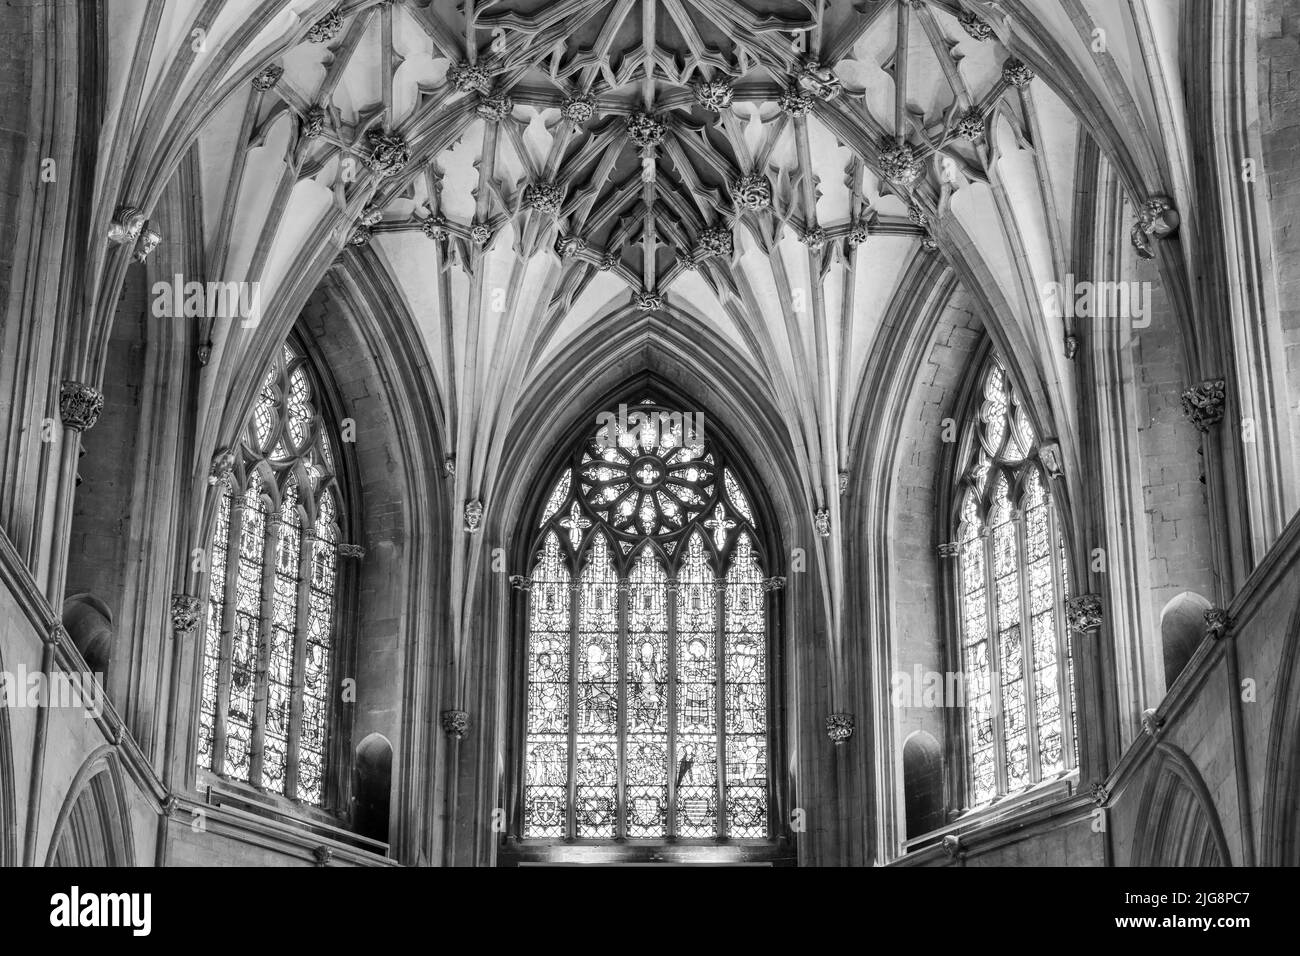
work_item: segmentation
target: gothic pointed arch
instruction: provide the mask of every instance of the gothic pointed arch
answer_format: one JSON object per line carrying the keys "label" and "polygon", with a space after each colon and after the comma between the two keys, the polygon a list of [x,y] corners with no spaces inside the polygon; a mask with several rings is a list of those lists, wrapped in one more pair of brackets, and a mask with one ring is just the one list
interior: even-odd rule
{"label": "gothic pointed arch", "polygon": [[111,747],[104,746],[87,758],[75,776],[55,824],[45,865],[61,867],[127,867],[136,865],[130,815],[124,793],[121,767]]}
{"label": "gothic pointed arch", "polygon": [[213,479],[221,494],[212,538],[203,632],[201,696],[197,761],[200,771],[313,806],[337,805],[337,786],[331,786],[331,753],[348,717],[338,693],[340,649],[353,638],[340,623],[348,616],[348,592],[339,590],[340,554],[355,541],[348,447],[331,412],[326,392],[302,342],[291,336],[261,376],[258,400],[236,447],[230,450]]}
{"label": "gothic pointed arch", "polygon": [[1066,603],[1070,596],[1068,500],[1060,486],[1059,450],[1041,441],[1031,410],[1023,405],[1003,360],[990,349],[974,370],[951,463],[940,498],[946,530],[938,560],[944,563],[951,614],[950,655],[964,676],[960,727],[955,728],[964,770],[957,782],[962,806],[975,808],[1068,774],[1077,766],[1078,738],[1074,657],[1066,617]]}
{"label": "gothic pointed arch", "polygon": [[1291,613],[1285,632],[1285,642],[1277,668],[1278,678],[1276,697],[1270,717],[1268,745],[1264,762],[1266,769],[1264,790],[1261,804],[1260,863],[1267,866],[1300,866],[1300,757],[1297,753],[1296,741],[1300,739],[1300,704],[1296,701],[1300,688],[1300,606]]}
{"label": "gothic pointed arch", "polygon": [[646,398],[601,414],[559,469],[532,525],[536,555],[530,569],[524,663],[520,839],[637,840],[765,840],[772,834],[771,799],[768,602],[762,585],[767,558],[755,532],[756,518],[741,477],[698,413],[676,411]]}
{"label": "gothic pointed arch", "polygon": [[1232,860],[1217,811],[1204,780],[1189,756],[1179,748],[1163,742],[1158,745],[1160,754],[1149,766],[1138,809],[1138,817],[1134,832],[1138,841],[1133,851],[1132,866],[1208,867],[1232,865]]}

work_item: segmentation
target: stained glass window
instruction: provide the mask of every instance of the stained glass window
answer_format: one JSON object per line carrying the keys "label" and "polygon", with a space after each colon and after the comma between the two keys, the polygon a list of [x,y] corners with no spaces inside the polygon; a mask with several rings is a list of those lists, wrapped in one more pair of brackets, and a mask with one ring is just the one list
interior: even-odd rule
{"label": "stained glass window", "polygon": [[549,488],[540,520],[535,560],[529,577],[522,837],[583,840],[764,839],[769,835],[768,656],[767,597],[753,511],[738,475],[704,434],[703,422],[643,401],[587,437]]}
{"label": "stained glass window", "polygon": [[319,395],[305,356],[287,343],[265,374],[241,440],[235,468],[222,485],[212,543],[204,637],[198,752],[199,768],[313,805],[323,805],[330,710],[331,657],[335,639],[337,550],[340,540],[339,486]]}
{"label": "stained glass window", "polygon": [[979,806],[1067,772],[1077,763],[1073,668],[1063,610],[1068,591],[1065,548],[1059,514],[1039,454],[1039,441],[1002,365],[994,358],[982,373],[980,401],[960,444],[962,468],[956,494],[956,580],[960,603],[960,648],[964,673],[968,805]]}

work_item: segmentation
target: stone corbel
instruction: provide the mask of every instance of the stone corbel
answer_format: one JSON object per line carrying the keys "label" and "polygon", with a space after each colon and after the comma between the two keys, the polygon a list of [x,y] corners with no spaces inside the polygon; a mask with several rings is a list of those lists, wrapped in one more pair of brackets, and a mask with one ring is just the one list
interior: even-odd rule
{"label": "stone corbel", "polygon": [[151,225],[146,224],[137,238],[132,256],[133,262],[144,263],[148,257],[161,241],[161,236]]}
{"label": "stone corbel", "polygon": [[60,395],[60,415],[62,424],[81,433],[95,426],[104,404],[104,397],[102,392],[86,384],[68,380],[61,382]]}
{"label": "stone corbel", "polygon": [[1179,226],[1180,218],[1169,197],[1157,195],[1146,200],[1138,210],[1138,217],[1133,226],[1130,234],[1131,242],[1141,259],[1153,259],[1155,255],[1152,241],[1166,238],[1176,233]]}
{"label": "stone corbel", "polygon": [[1095,632],[1099,630],[1101,626],[1103,615],[1100,595],[1094,594],[1083,594],[1066,600],[1066,616],[1070,630],[1083,634]]}
{"label": "stone corbel", "polygon": [[480,527],[484,512],[484,508],[480,500],[474,499],[466,502],[464,506],[464,530],[468,533],[472,534],[477,533]]}
{"label": "stone corbel", "polygon": [[1204,635],[1216,641],[1222,639],[1230,633],[1233,624],[1233,620],[1226,609],[1214,607],[1204,611],[1205,628]]}
{"label": "stone corbel", "polygon": [[959,835],[953,834],[948,834],[943,837],[940,845],[945,854],[952,860],[960,859],[964,856],[966,849],[963,845]]}
{"label": "stone corbel", "polygon": [[850,739],[853,735],[855,722],[853,713],[832,713],[826,717],[826,730],[828,738],[836,744],[840,744]]}
{"label": "stone corbel", "polygon": [[1155,738],[1163,728],[1165,723],[1165,718],[1157,713],[1156,708],[1150,708],[1143,711],[1141,717],[1141,723],[1144,733]]}
{"label": "stone corbel", "polygon": [[146,222],[146,218],[143,212],[136,207],[129,205],[122,205],[116,210],[108,231],[108,238],[111,243],[118,245],[130,245],[134,247]]}
{"label": "stone corbel", "polygon": [[1209,379],[1188,387],[1182,392],[1181,399],[1184,412],[1189,421],[1202,433],[1208,433],[1211,427],[1221,422],[1223,418],[1226,400],[1226,381],[1222,379]]}
{"label": "stone corbel", "polygon": [[440,719],[442,730],[450,737],[457,740],[464,739],[469,732],[469,717],[468,712],[461,710],[447,710],[441,712]]}
{"label": "stone corbel", "polygon": [[199,623],[201,603],[199,599],[192,595],[181,593],[173,593],[171,599],[171,613],[172,627],[174,636],[180,637],[193,632]]}

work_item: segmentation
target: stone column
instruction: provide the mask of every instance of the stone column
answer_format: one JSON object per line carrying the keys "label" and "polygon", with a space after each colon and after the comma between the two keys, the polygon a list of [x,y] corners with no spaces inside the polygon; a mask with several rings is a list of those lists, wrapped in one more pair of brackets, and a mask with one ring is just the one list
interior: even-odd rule
{"label": "stone column", "polygon": [[61,383],[59,407],[63,430],[59,451],[56,493],[50,538],[50,561],[44,583],[44,593],[54,608],[61,608],[66,577],[72,519],[75,503],[76,468],[81,445],[80,434],[93,427],[103,409],[104,397],[101,391],[84,383],[66,380]]}

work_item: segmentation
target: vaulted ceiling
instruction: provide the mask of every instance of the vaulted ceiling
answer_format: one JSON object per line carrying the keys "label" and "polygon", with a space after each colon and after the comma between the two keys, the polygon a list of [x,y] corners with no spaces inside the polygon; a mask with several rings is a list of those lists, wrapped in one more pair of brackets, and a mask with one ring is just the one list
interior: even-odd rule
{"label": "vaulted ceiling", "polygon": [[[106,0],[109,62],[98,216],[132,205],[150,214],[177,183],[192,203],[185,227],[203,242],[168,262],[191,277],[261,283],[262,322],[205,321],[197,467],[232,433],[252,400],[258,366],[268,360],[309,294],[340,260],[382,275],[422,339],[457,470],[453,500],[492,500],[501,440],[526,390],[616,315],[644,313],[646,337],[684,316],[725,344],[716,357],[764,385],[785,426],[809,512],[827,508],[837,529],[839,474],[851,468],[849,421],[881,383],[863,372],[887,331],[907,322],[945,275],[959,278],[1051,395],[1070,394],[1066,325],[1042,309],[1040,290],[1070,268],[1075,166],[1084,130],[1099,141],[1132,194],[1186,190],[1176,131],[1156,121],[1177,61],[1178,4],[1099,0],[960,2],[949,0],[336,0]],[[91,337],[106,335],[130,248],[106,246],[92,266]],[[1071,408],[1036,403],[1068,446]],[[588,347],[575,360],[597,371],[601,350]],[[1131,37],[1152,38],[1141,70]]]}
{"label": "vaulted ceiling", "polygon": [[[561,344],[621,302],[649,311],[671,303],[706,319],[733,343],[737,357],[787,385],[783,403],[816,417],[817,396],[797,394],[822,380],[848,407],[872,339],[905,274],[936,249],[930,223],[951,203],[1009,300],[1053,276],[1068,254],[1062,208],[1068,209],[1076,131],[1070,112],[1043,86],[1030,91],[1033,72],[1005,50],[980,15],[943,4],[637,0],[467,4],[363,2],[317,11],[321,4],[296,3],[262,30],[289,35],[271,56],[245,57],[227,75],[246,85],[245,95],[228,95],[198,136],[208,268],[217,278],[258,278],[266,303],[322,244],[369,246],[391,271],[425,333],[445,395],[459,390],[474,342],[485,354],[523,335],[521,361],[538,370]],[[220,354],[223,328],[211,332]]]}

